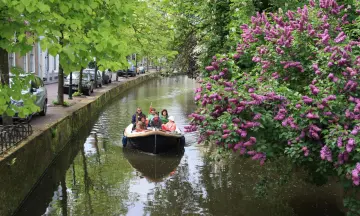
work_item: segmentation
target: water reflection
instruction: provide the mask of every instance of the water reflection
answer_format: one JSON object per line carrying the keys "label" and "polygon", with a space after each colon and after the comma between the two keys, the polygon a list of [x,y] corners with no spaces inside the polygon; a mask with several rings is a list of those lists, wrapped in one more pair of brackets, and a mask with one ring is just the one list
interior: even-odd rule
{"label": "water reflection", "polygon": [[162,182],[164,178],[174,175],[182,157],[184,153],[183,152],[176,154],[171,154],[171,153],[163,155],[154,155],[148,154],[131,149],[123,148],[123,153],[125,157],[129,162],[133,168],[140,172],[142,176],[149,180],[151,182]]}
{"label": "water reflection", "polygon": [[72,141],[56,161],[16,215],[70,215],[74,216],[91,215],[176,215],[244,215],[248,216],[297,215],[315,216],[322,215],[336,216],[344,215],[341,211],[341,199],[336,185],[327,185],[320,187],[309,185],[299,174],[286,172],[287,166],[286,162],[270,163],[262,167],[255,162],[234,156],[224,163],[215,162],[209,158],[212,153],[208,148],[196,144],[197,133],[186,134],[186,145],[184,153],[177,155],[156,156],[143,154],[129,149],[122,149],[121,140],[122,132],[130,121],[132,115],[139,105],[146,112],[151,102],[159,110],[166,108],[170,115],[176,116],[176,124],[182,128],[188,123],[187,117],[195,108],[193,101],[193,91],[196,86],[196,81],[183,77],[153,80],[129,90],[111,104],[106,107],[99,117],[95,125],[90,129],[86,129],[80,133],[76,140]]}

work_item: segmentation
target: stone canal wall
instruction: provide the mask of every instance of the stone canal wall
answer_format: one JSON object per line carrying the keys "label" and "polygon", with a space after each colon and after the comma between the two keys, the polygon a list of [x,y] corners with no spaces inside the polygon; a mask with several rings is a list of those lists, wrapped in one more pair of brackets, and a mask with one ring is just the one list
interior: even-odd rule
{"label": "stone canal wall", "polygon": [[66,116],[50,124],[43,127],[41,131],[35,133],[21,143],[4,157],[0,159],[0,216],[12,215],[32,190],[48,168],[63,148],[68,144],[70,140],[84,125],[92,123],[104,106],[106,104],[126,90],[142,82],[159,76],[159,73],[151,73],[129,80],[125,81],[96,96],[95,98],[69,110]]}

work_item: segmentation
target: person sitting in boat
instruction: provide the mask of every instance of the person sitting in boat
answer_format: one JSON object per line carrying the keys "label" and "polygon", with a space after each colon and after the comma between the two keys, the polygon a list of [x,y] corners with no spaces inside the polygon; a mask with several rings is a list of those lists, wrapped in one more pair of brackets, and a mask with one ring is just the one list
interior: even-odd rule
{"label": "person sitting in boat", "polygon": [[150,121],[148,122],[151,122],[155,115],[156,111],[156,109],[154,108],[150,108],[150,111],[148,117],[147,115],[147,119]]}
{"label": "person sitting in boat", "polygon": [[142,113],[142,111],[140,107],[138,107],[136,112],[132,117],[132,124],[134,124],[135,125],[140,117],[145,114]]}
{"label": "person sitting in boat", "polygon": [[174,132],[176,130],[176,126],[175,121],[173,116],[171,116],[168,118],[169,122],[167,123],[162,125],[162,130],[167,131]]}
{"label": "person sitting in boat", "polygon": [[157,128],[157,129],[161,129],[162,125],[162,122],[159,116],[159,115],[158,111],[157,114],[156,112],[153,119],[152,119],[150,123],[150,127]]}
{"label": "person sitting in boat", "polygon": [[140,132],[147,131],[146,119],[145,115],[142,115],[138,120],[136,124],[136,128],[135,130],[136,132]]}
{"label": "person sitting in boat", "polygon": [[161,113],[161,114],[160,118],[163,124],[164,124],[168,123],[168,119],[169,115],[168,117],[168,111],[165,109],[163,109]]}

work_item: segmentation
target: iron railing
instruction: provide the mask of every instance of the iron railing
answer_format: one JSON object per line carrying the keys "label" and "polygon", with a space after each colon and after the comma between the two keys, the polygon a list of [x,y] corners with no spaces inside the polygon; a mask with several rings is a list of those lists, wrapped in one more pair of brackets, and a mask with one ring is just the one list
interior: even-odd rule
{"label": "iron railing", "polygon": [[32,134],[33,130],[31,125],[27,123],[18,123],[20,124],[8,125],[4,126],[0,125],[0,154],[2,154],[7,150],[15,146],[20,142]]}

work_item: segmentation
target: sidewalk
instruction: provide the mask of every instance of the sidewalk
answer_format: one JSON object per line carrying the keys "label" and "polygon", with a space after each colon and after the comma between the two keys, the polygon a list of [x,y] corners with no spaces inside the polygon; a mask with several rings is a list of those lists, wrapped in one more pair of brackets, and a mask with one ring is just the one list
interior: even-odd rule
{"label": "sidewalk", "polygon": [[[116,82],[116,76],[117,75],[113,74],[112,79],[112,83],[110,84],[104,85],[100,88],[96,88],[93,93],[89,96],[73,97],[72,101],[68,99],[68,94],[64,94],[64,101],[68,101],[67,102],[72,105],[70,107],[54,106],[52,102],[57,100],[58,83],[49,84],[45,86],[47,90],[48,98],[48,108],[46,116],[42,116],[34,115],[31,124],[34,130],[42,130],[44,126],[57,120],[67,115],[69,111],[73,110],[77,105],[85,103],[91,100],[95,99],[95,96],[99,95],[103,92],[107,91],[117,85],[128,80],[131,80],[137,77],[128,77],[130,78],[120,77],[118,78],[118,82]],[[156,70],[150,70],[147,74],[154,72]],[[145,76],[143,74],[136,76]]]}

